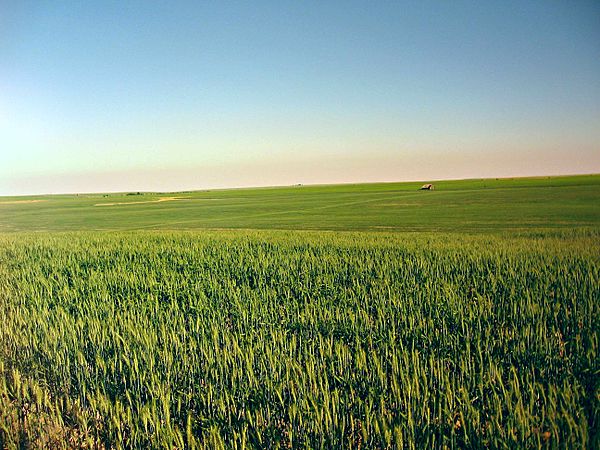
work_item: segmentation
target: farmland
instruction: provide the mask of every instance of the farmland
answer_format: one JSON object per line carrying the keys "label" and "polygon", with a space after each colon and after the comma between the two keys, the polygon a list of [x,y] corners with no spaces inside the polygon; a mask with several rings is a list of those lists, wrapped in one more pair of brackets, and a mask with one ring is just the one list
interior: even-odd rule
{"label": "farmland", "polygon": [[241,189],[173,193],[135,193],[38,196],[0,198],[0,231],[69,231],[98,230],[102,231],[151,230],[240,229],[404,231],[446,231],[475,232],[556,229],[579,227],[596,227],[600,222],[600,175],[584,176],[443,181],[435,183],[436,191],[418,192],[421,183],[393,183]]}
{"label": "farmland", "polygon": [[439,448],[523,447],[598,448],[600,419],[600,176],[437,182],[435,192],[418,192],[416,183],[295,187],[156,194],[144,193],[0,198],[0,382],[0,443],[7,448]]}

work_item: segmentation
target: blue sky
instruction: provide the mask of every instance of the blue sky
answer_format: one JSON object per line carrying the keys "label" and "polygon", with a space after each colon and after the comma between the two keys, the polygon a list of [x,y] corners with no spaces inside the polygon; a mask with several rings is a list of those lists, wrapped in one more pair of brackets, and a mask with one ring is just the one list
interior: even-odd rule
{"label": "blue sky", "polygon": [[280,184],[407,180],[600,172],[600,3],[596,1],[462,1],[368,2],[364,1],[181,2],[9,1],[0,2],[0,194],[142,190],[164,190]]}

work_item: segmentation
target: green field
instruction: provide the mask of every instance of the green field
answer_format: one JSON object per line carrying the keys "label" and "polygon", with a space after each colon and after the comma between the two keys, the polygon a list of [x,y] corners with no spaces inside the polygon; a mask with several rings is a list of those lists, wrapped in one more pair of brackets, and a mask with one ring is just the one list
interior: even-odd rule
{"label": "green field", "polygon": [[418,191],[419,183],[291,187],[154,194],[73,195],[0,198],[0,372],[0,448],[600,448],[600,175],[590,176],[435,182],[436,191]]}
{"label": "green field", "polygon": [[600,222],[600,174],[586,176],[448,181],[435,182],[435,191],[417,191],[422,183],[392,183],[353,185],[308,186],[173,193],[71,195],[0,198],[0,231],[46,230],[51,231],[170,229],[226,228],[259,229],[437,231],[456,231],[527,230],[543,228],[570,228],[576,226],[597,226]]}

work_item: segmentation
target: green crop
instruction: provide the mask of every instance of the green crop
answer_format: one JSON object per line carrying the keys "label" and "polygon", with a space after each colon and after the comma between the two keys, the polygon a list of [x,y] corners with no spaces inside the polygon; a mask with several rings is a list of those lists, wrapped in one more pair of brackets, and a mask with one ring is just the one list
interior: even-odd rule
{"label": "green crop", "polygon": [[600,303],[600,235],[595,231],[528,233],[512,235],[408,233],[254,232],[242,231],[0,234],[0,445],[6,448],[437,448],[525,447],[598,448],[600,417],[599,357]]}
{"label": "green crop", "polygon": [[85,231],[236,229],[316,230],[343,231],[418,231],[474,233],[568,230],[575,228],[596,228],[600,223],[600,175],[579,176],[442,181],[436,182],[434,191],[419,191],[421,183],[391,183],[219,190],[174,193],[53,195],[26,197],[0,197],[0,231]]}

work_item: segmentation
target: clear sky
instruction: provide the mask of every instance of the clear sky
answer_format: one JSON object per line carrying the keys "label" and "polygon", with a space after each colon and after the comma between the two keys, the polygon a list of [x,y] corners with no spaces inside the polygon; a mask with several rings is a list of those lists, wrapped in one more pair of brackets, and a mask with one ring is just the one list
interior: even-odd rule
{"label": "clear sky", "polygon": [[600,172],[600,2],[596,0],[458,1],[173,1],[47,1],[0,0],[0,195],[39,193],[184,189],[308,183],[413,180]]}

